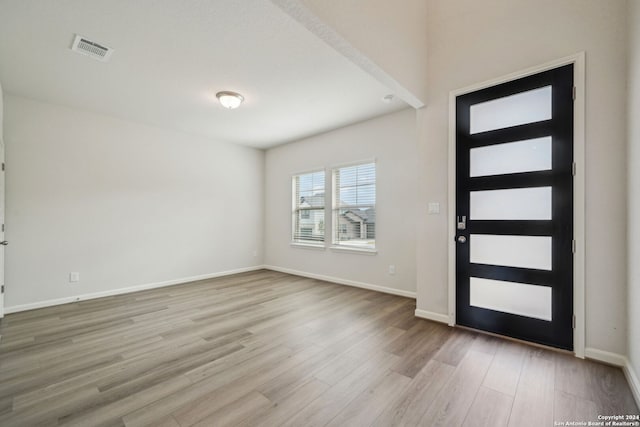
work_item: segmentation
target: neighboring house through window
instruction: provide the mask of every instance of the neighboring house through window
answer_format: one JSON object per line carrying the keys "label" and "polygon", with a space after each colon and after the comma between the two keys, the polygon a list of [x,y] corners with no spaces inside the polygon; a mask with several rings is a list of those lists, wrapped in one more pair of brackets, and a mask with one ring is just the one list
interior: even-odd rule
{"label": "neighboring house through window", "polygon": [[318,171],[309,173],[294,175],[292,179],[293,208],[292,217],[292,239],[293,243],[320,244],[324,243],[325,227],[325,171]]}
{"label": "neighboring house through window", "polygon": [[365,163],[356,165],[333,169],[333,220],[334,226],[333,245],[357,248],[370,249],[375,249],[376,207],[376,163]]}

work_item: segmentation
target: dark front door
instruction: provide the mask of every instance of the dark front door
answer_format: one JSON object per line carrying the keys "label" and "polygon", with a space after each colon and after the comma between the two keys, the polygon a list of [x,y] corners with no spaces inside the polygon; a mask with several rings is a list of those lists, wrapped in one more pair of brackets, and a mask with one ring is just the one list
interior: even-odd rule
{"label": "dark front door", "polygon": [[457,324],[563,349],[573,350],[573,64],[561,67],[456,97],[456,320]]}

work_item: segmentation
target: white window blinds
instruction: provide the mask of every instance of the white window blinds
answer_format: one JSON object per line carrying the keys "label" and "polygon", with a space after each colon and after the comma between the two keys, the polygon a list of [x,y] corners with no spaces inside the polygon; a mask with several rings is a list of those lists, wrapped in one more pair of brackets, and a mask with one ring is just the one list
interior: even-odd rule
{"label": "white window blinds", "polygon": [[333,169],[333,244],[343,246],[371,249],[375,248],[376,210],[376,163],[368,163]]}
{"label": "white window blinds", "polygon": [[319,171],[310,173],[297,175],[293,176],[292,181],[293,192],[292,235],[292,241],[297,243],[320,244],[324,242],[325,228],[325,171]]}

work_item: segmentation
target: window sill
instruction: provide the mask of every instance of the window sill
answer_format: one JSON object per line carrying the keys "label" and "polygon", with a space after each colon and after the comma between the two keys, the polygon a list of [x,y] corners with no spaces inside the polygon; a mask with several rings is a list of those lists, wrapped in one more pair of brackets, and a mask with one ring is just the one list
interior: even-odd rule
{"label": "window sill", "polygon": [[291,242],[290,245],[292,247],[315,250],[325,250],[325,245],[323,244],[299,243],[301,242]]}
{"label": "window sill", "polygon": [[331,251],[350,253],[366,255],[377,255],[377,249],[367,248],[350,247],[346,246],[341,246],[333,245],[335,246],[330,246]]}

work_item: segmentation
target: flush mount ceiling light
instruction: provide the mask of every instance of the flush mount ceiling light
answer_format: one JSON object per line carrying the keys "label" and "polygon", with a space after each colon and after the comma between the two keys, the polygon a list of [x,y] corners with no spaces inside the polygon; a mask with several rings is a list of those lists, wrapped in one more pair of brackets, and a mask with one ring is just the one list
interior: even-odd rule
{"label": "flush mount ceiling light", "polygon": [[228,109],[234,109],[240,106],[244,99],[244,97],[238,93],[230,91],[222,91],[215,94],[222,106]]}

